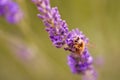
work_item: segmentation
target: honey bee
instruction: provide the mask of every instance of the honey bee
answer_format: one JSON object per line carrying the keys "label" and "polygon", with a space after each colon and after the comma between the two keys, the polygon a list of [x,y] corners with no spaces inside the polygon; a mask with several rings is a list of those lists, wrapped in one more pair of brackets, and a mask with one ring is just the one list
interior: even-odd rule
{"label": "honey bee", "polygon": [[74,45],[75,51],[76,53],[81,55],[83,52],[85,48],[85,42],[81,39],[78,37],[74,39]]}

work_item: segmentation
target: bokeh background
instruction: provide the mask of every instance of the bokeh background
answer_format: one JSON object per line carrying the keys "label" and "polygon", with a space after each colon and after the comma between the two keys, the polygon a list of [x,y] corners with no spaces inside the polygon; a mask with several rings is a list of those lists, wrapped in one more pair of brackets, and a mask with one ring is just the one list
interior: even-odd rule
{"label": "bokeh background", "polygon": [[[16,0],[21,7],[24,13],[24,19],[19,23],[14,25],[12,24],[7,23],[5,19],[2,17],[0,17],[0,80],[81,80],[81,76],[72,74],[67,64],[67,58],[66,58],[69,53],[70,52],[67,52],[62,49],[58,49],[54,47],[49,39],[48,35],[44,28],[44,26],[42,22],[36,15],[38,12],[35,5],[30,1],[32,0]],[[98,80],[120,80],[120,41],[120,0],[51,0],[51,5],[54,6],[58,6],[58,8],[62,17],[62,19],[66,20],[69,26],[70,30],[74,28],[79,28],[90,40],[91,45],[94,45],[91,47],[89,47],[91,54],[94,58],[94,65],[98,73]]]}

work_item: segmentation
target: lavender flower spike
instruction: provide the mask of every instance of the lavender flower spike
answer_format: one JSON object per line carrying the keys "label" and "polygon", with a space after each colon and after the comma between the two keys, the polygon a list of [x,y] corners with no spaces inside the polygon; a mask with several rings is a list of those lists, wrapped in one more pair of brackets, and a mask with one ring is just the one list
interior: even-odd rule
{"label": "lavender flower spike", "polygon": [[46,30],[49,34],[49,36],[51,40],[53,42],[53,46],[54,44],[57,48],[61,48],[65,43],[65,39],[67,35],[68,31],[68,28],[66,22],[63,20],[62,20],[57,7],[55,7],[51,8],[49,1],[50,0],[32,0],[36,5],[38,9],[41,14],[38,14],[39,18],[41,18],[44,23],[46,27]]}
{"label": "lavender flower spike", "polygon": [[80,73],[84,74],[86,70],[89,70],[93,62],[93,59],[90,55],[87,49],[85,49],[85,51],[81,54],[83,55],[74,54],[76,53],[71,53],[68,57],[68,64],[70,67],[72,72],[75,73]]}
{"label": "lavender flower spike", "polygon": [[[32,0],[36,5],[38,9],[41,14],[38,14],[39,18],[41,18],[44,23],[46,27],[46,30],[49,34],[49,36],[54,45],[58,48],[64,47],[65,50],[70,51],[70,53],[72,54],[68,55],[68,64],[71,70],[74,74],[81,74],[86,77],[83,78],[83,80],[96,80],[96,75],[94,75],[95,73],[95,71],[92,65],[93,63],[93,59],[88,50],[87,46],[89,42],[88,38],[86,37],[85,36],[82,32],[77,29],[73,29],[72,31],[68,31],[68,27],[65,21],[61,19],[61,17],[57,8],[58,7],[55,7],[51,8],[49,1],[50,0]],[[91,79],[87,77],[87,73],[89,73],[89,76],[90,74],[92,78]]]}
{"label": "lavender flower spike", "polygon": [[23,14],[19,7],[17,3],[16,3],[11,0],[0,0],[0,16],[1,16],[5,17],[8,22],[11,23],[15,23],[19,22],[22,18]]}
{"label": "lavender flower spike", "polygon": [[69,50],[71,53],[72,54],[68,55],[68,64],[70,67],[71,71],[75,74],[83,74],[83,80],[96,80],[97,76],[96,77],[96,73],[92,65],[93,63],[93,59],[89,52],[87,48],[88,42],[88,38],[86,38],[84,34],[77,29],[70,31],[67,36],[66,41],[67,47],[65,47],[65,50]]}

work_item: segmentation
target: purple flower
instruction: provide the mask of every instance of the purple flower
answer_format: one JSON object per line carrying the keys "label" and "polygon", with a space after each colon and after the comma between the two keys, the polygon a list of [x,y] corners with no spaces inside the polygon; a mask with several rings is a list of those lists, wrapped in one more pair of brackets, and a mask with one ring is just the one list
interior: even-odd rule
{"label": "purple flower", "polygon": [[68,57],[68,64],[70,67],[72,72],[75,73],[80,73],[84,74],[85,71],[89,69],[93,62],[93,59],[90,55],[87,49],[85,49],[83,53],[82,54],[82,55],[77,54],[73,53],[71,53]]}
{"label": "purple flower", "polygon": [[[68,65],[69,65],[72,72],[78,74],[83,74],[83,76],[85,76],[87,71],[89,71],[89,75],[90,73],[93,77],[94,76],[93,73],[94,70],[92,66],[93,62],[93,59],[89,52],[87,47],[89,39],[85,37],[85,36],[82,32],[77,29],[75,29],[71,31],[68,30],[68,28],[67,23],[63,20],[62,20],[57,7],[55,7],[51,8],[49,1],[50,0],[32,0],[36,5],[40,13],[39,15],[38,13],[38,17],[41,18],[43,22],[46,27],[46,31],[48,32],[50,38],[54,45],[58,48],[64,47],[64,49],[70,51],[70,53],[72,54],[68,55]],[[95,78],[93,79],[89,79],[91,80],[95,80]]]}
{"label": "purple flower", "polygon": [[2,6],[0,6],[0,16],[4,14],[4,8],[3,10]]}
{"label": "purple flower", "polygon": [[66,41],[67,47],[63,48],[66,50],[68,50],[72,52],[73,53],[82,54],[84,50],[85,49],[87,44],[88,44],[88,38],[86,38],[84,34],[80,31],[77,29],[70,31],[67,36]]}
{"label": "purple flower", "polygon": [[8,3],[6,2],[10,2],[12,0],[0,0],[0,5],[4,5]]}
{"label": "purple flower", "polygon": [[68,31],[68,27],[65,21],[63,20],[62,20],[57,7],[55,7],[51,8],[49,1],[50,0],[32,0],[36,5],[41,14],[38,14],[39,18],[41,18],[45,25],[46,26],[46,30],[49,34],[49,36],[52,42],[53,42],[53,46],[54,44],[57,48],[61,48],[65,43],[65,39],[67,35]]}
{"label": "purple flower", "polygon": [[16,3],[11,0],[0,0],[0,16],[4,16],[9,23],[15,23],[19,22],[22,18],[23,15],[17,3]]}

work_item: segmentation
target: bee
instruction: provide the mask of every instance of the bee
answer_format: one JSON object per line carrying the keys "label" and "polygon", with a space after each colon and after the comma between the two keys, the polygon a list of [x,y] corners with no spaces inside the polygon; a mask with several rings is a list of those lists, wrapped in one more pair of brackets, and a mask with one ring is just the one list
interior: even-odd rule
{"label": "bee", "polygon": [[75,53],[82,55],[83,52],[85,48],[85,43],[81,38],[77,37],[74,39],[74,43]]}

